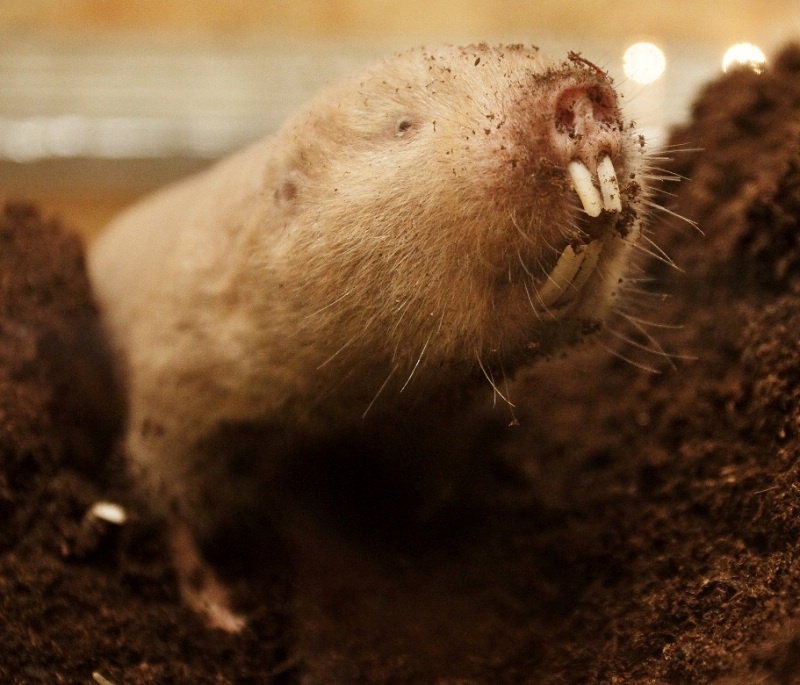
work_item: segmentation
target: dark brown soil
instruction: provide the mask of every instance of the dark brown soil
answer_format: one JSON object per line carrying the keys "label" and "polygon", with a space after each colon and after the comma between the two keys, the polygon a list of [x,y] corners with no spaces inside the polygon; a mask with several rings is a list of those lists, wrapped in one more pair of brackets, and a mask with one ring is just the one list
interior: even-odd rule
{"label": "dark brown soil", "polygon": [[[596,346],[537,367],[519,383],[516,399],[519,426],[498,430],[473,478],[469,504],[433,502],[427,518],[409,515],[403,483],[354,458],[306,483],[318,505],[295,517],[281,544],[272,539],[255,555],[223,550],[240,572],[250,623],[240,636],[210,631],[179,603],[161,532],[132,493],[113,445],[123,414],[97,324],[78,240],[28,207],[8,206],[0,221],[0,683],[90,683],[95,670],[113,683],[435,683],[439,685],[602,683],[800,683],[800,242],[800,46],[789,46],[761,76],[744,70],[721,78],[701,92],[690,125],[676,132],[673,171],[690,179],[663,196],[668,209],[699,223],[703,232],[657,211],[653,239],[683,271],[657,261],[639,298],[641,316],[669,326],[647,328],[675,362],[635,348],[646,337],[613,346],[617,353],[658,368],[648,372]],[[104,524],[85,513],[99,499],[122,503],[131,518],[123,527]]]}

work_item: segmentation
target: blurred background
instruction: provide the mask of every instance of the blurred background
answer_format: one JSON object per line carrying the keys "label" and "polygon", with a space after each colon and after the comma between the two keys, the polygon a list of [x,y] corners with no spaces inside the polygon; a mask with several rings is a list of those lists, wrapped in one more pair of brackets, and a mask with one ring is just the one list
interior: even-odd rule
{"label": "blurred background", "polygon": [[758,48],[769,58],[785,41],[800,39],[800,0],[666,0],[644,1],[484,0],[405,0],[402,4],[376,0],[4,0],[0,4],[0,199],[34,199],[48,215],[59,214],[90,238],[120,208],[151,189],[208,164],[211,160],[279,126],[290,112],[324,82],[394,50],[421,44],[474,41],[531,43],[558,57],[573,49],[609,71],[624,92],[628,109],[653,141],[663,140],[669,126],[684,119],[697,88],[721,71],[725,52],[738,43],[738,61],[759,63]]}

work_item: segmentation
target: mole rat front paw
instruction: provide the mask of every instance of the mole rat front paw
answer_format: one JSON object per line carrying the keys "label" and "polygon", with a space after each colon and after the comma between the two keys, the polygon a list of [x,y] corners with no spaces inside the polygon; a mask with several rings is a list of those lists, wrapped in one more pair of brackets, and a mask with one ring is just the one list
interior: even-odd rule
{"label": "mole rat front paw", "polygon": [[213,569],[203,558],[187,525],[181,521],[171,525],[169,533],[169,544],[178,579],[179,589],[183,602],[193,610],[205,618],[210,627],[221,629],[230,633],[238,633],[245,627],[247,619],[233,611],[230,590],[217,576]]}

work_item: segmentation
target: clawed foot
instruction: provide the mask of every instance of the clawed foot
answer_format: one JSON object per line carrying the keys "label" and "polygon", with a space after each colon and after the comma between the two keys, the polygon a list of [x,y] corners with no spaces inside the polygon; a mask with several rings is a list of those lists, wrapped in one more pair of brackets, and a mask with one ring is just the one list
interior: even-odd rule
{"label": "clawed foot", "polygon": [[199,614],[205,617],[210,627],[221,629],[230,633],[239,633],[246,624],[246,619],[232,610],[229,588],[219,580],[211,567],[202,557],[192,534],[187,525],[181,521],[171,527],[169,539],[173,559],[178,577],[179,588],[182,599],[186,605]]}

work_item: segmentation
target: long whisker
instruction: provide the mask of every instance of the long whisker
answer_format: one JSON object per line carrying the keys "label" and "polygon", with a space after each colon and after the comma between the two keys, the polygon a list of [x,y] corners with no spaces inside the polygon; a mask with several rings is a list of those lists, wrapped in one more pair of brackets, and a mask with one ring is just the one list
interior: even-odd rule
{"label": "long whisker", "polygon": [[[641,318],[631,314],[619,307],[614,309],[614,311],[632,323],[640,324],[645,327],[651,327],[668,330],[680,330],[684,328],[684,325],[673,324],[669,324],[662,322],[653,321]],[[646,293],[650,295],[655,293]]]}
{"label": "long whisker", "polygon": [[697,222],[686,217],[664,206],[646,199],[642,200],[646,206],[657,211],[665,213],[687,224],[696,230],[702,235],[705,235]]}
{"label": "long whisker", "polygon": [[[646,330],[645,326],[637,322],[635,318],[624,314],[620,314],[639,332],[648,339],[653,348],[648,348],[644,345],[642,348],[668,359],[670,361],[670,365],[674,368],[673,360],[688,361],[697,361],[696,355],[690,355],[667,352],[659,342]],[[683,327],[679,326],[666,326],[661,326],[675,329],[679,329]],[[656,326],[657,324],[650,323],[649,325]]]}
{"label": "long whisker", "polygon": [[319,371],[339,355],[343,351],[352,344],[355,339],[356,339],[357,335],[355,335],[347,341],[329,357],[315,368]]}
{"label": "long whisker", "polygon": [[306,319],[311,318],[321,313],[331,307],[335,305],[346,297],[353,291],[348,290],[340,296],[331,302],[325,305],[319,309],[305,316]]}
{"label": "long whisker", "polygon": [[527,282],[523,282],[523,286],[525,291],[532,310],[536,316],[539,321],[542,321],[542,318],[537,308],[532,299],[530,291]]}
{"label": "long whisker", "polygon": [[476,350],[476,357],[480,368],[493,390],[495,395],[500,397],[508,406],[513,408],[515,405],[500,391],[495,382],[486,369],[483,364],[479,354]]}
{"label": "long whisker", "polygon": [[510,214],[510,219],[512,224],[519,234],[520,236],[525,242],[538,249],[539,247],[538,243],[527,233],[526,233],[518,223],[516,213],[512,211]]}
{"label": "long whisker", "polygon": [[647,241],[655,249],[651,250],[643,246],[640,242],[632,243],[631,247],[671,267],[680,272],[684,271],[680,267],[675,264],[656,244],[646,236],[642,235],[642,239]]}
{"label": "long whisker", "polygon": [[672,355],[666,352],[652,337],[641,331],[646,336],[648,341],[651,345],[642,344],[631,338],[611,328],[607,328],[608,333],[629,345],[633,347],[664,358],[668,360],[671,367],[675,368]]}
{"label": "long whisker", "polygon": [[393,366],[383,383],[377,391],[367,407],[363,413],[361,419],[365,418],[376,401],[392,377],[396,370],[398,366]]}
{"label": "long whisker", "polygon": [[636,361],[631,358],[624,355],[608,346],[600,341],[598,341],[598,345],[613,356],[641,370],[651,373],[658,374],[663,373],[658,369]]}
{"label": "long whisker", "polygon": [[420,363],[424,355],[433,334],[431,333],[425,343],[418,357],[416,362],[409,375],[402,387],[401,386],[400,392],[402,393],[410,382]]}

